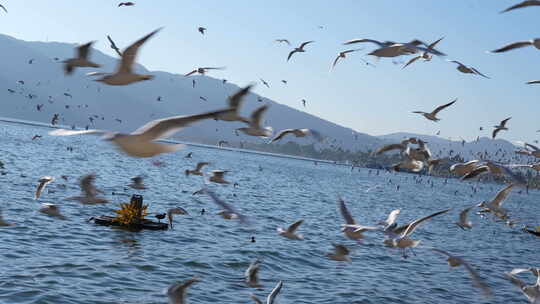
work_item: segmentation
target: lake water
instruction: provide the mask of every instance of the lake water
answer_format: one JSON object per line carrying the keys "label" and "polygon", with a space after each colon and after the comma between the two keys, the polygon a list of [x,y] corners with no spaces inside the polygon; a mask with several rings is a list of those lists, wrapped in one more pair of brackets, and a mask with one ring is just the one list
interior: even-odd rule
{"label": "lake water", "polygon": [[[481,184],[477,193],[472,192],[470,183],[425,177],[422,184],[415,183],[413,175],[371,171],[327,164],[316,165],[308,161],[191,147],[178,152],[150,159],[136,159],[125,156],[108,144],[93,136],[49,137],[46,128],[8,124],[0,124],[1,159],[8,174],[0,176],[0,205],[5,220],[17,224],[11,227],[0,227],[0,303],[168,303],[163,291],[172,283],[198,276],[203,280],[188,291],[190,303],[251,303],[250,293],[264,298],[280,279],[285,282],[278,303],[363,303],[527,303],[525,297],[503,277],[503,272],[519,267],[539,266],[538,255],[539,239],[519,230],[523,224],[538,225],[540,191],[518,193],[516,188],[504,205],[520,223],[514,229],[488,218],[483,219],[471,212],[472,231],[463,231],[455,225],[459,211],[483,200],[491,200],[502,186]],[[412,237],[422,241],[414,256],[404,259],[398,250],[384,247],[380,232],[369,233],[362,244],[346,239],[339,229],[343,222],[335,203],[338,195],[343,197],[356,220],[361,224],[372,225],[385,218],[390,211],[397,208],[402,210],[397,220],[401,224],[446,208],[454,208],[451,212],[421,225]],[[143,195],[151,213],[161,213],[172,207],[181,206],[190,212],[190,216],[176,216],[175,230],[131,232],[100,226],[85,221],[92,216],[111,215],[121,202],[129,201],[129,196],[112,195],[112,192]],[[218,195],[251,218],[252,226],[246,227],[233,220],[225,220],[215,214],[220,210],[204,195],[192,196],[203,185],[201,177],[185,176],[183,172],[200,161],[211,161],[209,168],[231,170],[225,177],[239,187],[211,185]],[[494,292],[494,298],[484,299],[462,267],[449,270],[445,258],[421,246],[439,248],[464,257],[476,268]],[[96,184],[112,203],[99,206],[85,206],[64,199],[79,193],[77,178],[93,172],[97,174]],[[256,257],[263,261],[260,272],[261,289],[248,288],[243,282],[244,271]],[[288,225],[301,218],[305,221],[298,231],[306,236],[304,241],[291,241],[276,234],[276,227]],[[332,248],[331,243],[344,244],[352,250],[352,263],[337,262],[324,257]],[[67,221],[51,218],[37,211],[42,202],[58,203]],[[37,203],[33,198],[38,179],[46,174],[57,178],[48,186]],[[125,189],[130,177],[144,175],[148,190]],[[163,168],[152,165],[156,159],[164,163]],[[44,135],[41,139],[31,141],[34,134]],[[193,159],[183,158],[189,152],[193,152]],[[68,183],[61,179],[61,175],[69,176]],[[67,151],[67,146],[75,147],[72,153]],[[206,215],[198,214],[202,208],[206,209]],[[249,242],[253,235],[256,243]]]}

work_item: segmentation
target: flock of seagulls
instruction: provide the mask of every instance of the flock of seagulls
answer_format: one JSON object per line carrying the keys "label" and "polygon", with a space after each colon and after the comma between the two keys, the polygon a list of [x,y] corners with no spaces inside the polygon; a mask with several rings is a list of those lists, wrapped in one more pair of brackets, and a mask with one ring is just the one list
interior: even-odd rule
{"label": "flock of seagulls", "polygon": [[[300,137],[311,136],[318,141],[324,140],[324,136],[314,129],[285,129],[274,135],[272,126],[265,126],[263,117],[269,105],[259,106],[248,118],[241,116],[239,110],[252,85],[248,85],[229,97],[225,108],[189,116],[175,116],[151,121],[129,134],[94,129],[78,130],[57,129],[48,133],[54,136],[89,135],[101,135],[104,140],[110,142],[128,156],[143,158],[151,157],[164,153],[173,153],[184,146],[177,144],[167,144],[158,142],[196,123],[211,119],[232,122],[240,122],[247,125],[236,130],[253,137],[271,138],[267,143],[274,143],[289,135]],[[452,165],[449,171],[465,180],[472,179],[485,173],[504,178],[509,184],[499,191],[493,199],[465,208],[460,212],[456,225],[464,231],[472,229],[473,225],[468,214],[475,208],[479,208],[478,215],[490,214],[501,221],[510,222],[510,212],[501,206],[515,187],[526,186],[522,178],[512,172],[511,168],[527,168],[540,171],[540,164],[527,164],[507,165],[492,161],[473,160]],[[341,230],[347,238],[361,243],[368,233],[378,232],[384,234],[383,244],[401,250],[403,257],[407,258],[407,252],[419,247],[420,240],[413,239],[412,235],[423,223],[448,213],[451,209],[442,210],[419,218],[403,226],[397,226],[397,218],[401,211],[397,209],[390,212],[386,219],[372,226],[359,225],[349,211],[344,200],[339,197],[337,205],[344,220]],[[133,69],[140,47],[161,30],[161,28],[151,32],[121,51],[108,34],[109,45],[120,57],[116,70],[112,73],[96,72],[87,73],[88,77],[100,77],[93,80],[112,86],[122,86],[153,79],[153,75],[137,74]],[[363,38],[346,41],[344,45],[370,43],[377,47],[367,55],[388,58],[418,54],[404,64],[404,68],[419,60],[429,62],[435,56],[447,56],[435,48],[445,37],[428,44],[416,39],[408,42],[381,41]],[[412,137],[393,144],[384,146],[375,151],[375,155],[398,150],[402,160],[391,167],[397,171],[406,170],[418,172],[425,168],[431,169],[440,164],[441,160],[434,158],[425,141]],[[540,303],[540,268],[513,269],[506,274],[511,283],[518,287],[532,303]],[[491,290],[474,268],[463,258],[438,248],[427,248],[445,257],[450,267],[463,266],[470,276],[473,284],[487,297],[491,296]],[[63,61],[66,76],[72,75],[77,68],[100,68],[101,64],[91,61],[91,51],[94,40],[76,47],[75,57]],[[66,198],[85,204],[101,204],[109,202],[94,185],[95,175],[90,173],[79,180],[82,195]],[[206,186],[198,192],[206,194],[222,209],[218,214],[225,219],[236,220],[245,225],[250,225],[249,218],[221,199]],[[209,162],[199,162],[194,169],[185,169],[185,175],[202,176],[205,183],[230,184],[225,178],[227,170],[212,170],[209,175],[202,170]],[[184,282],[171,285],[166,292],[171,304],[185,303],[188,288],[202,279],[194,277]],[[305,220],[299,219],[286,228],[278,227],[277,234],[291,241],[304,241],[304,235],[298,232]],[[332,243],[333,250],[325,255],[332,260],[351,263],[351,250],[342,244]],[[261,261],[257,260],[250,264],[245,274],[248,287],[259,288],[258,275]],[[491,52],[501,53],[531,45],[540,50],[540,39],[510,43]],[[456,103],[455,99],[449,103],[439,106],[430,112],[413,111],[431,121],[436,122],[440,120],[437,114]],[[43,202],[38,212],[60,219],[65,219],[57,205]],[[475,68],[454,60],[449,60],[456,64],[458,72],[490,78]],[[38,181],[34,199],[39,200],[47,185],[55,181],[55,177],[43,176]],[[169,209],[166,214],[155,216],[160,220],[166,217],[173,229],[173,216],[189,214],[185,209],[179,207]],[[527,143],[524,150],[515,151],[519,154],[540,158],[540,148]],[[187,77],[196,74],[204,75],[212,70],[222,70],[226,67],[198,67],[183,76]],[[306,47],[316,41],[311,40],[302,43],[288,53],[287,62],[297,53],[306,53]],[[280,280],[267,297],[266,304],[273,304],[284,284]],[[529,271],[538,278],[535,285],[528,285],[516,276]],[[140,190],[147,189],[142,176],[132,177],[129,187]],[[506,9],[502,13],[530,6],[540,6],[540,1],[524,1]],[[332,63],[332,67],[352,53],[363,49],[349,49],[340,51]],[[493,140],[500,131],[507,130],[508,117],[495,126],[492,135]],[[117,7],[135,6],[135,2],[120,2]],[[2,218],[0,209],[0,226],[12,226]],[[282,38],[274,41],[291,45],[289,40]],[[198,32],[205,36],[206,27],[198,27]],[[270,84],[260,77],[262,84],[270,89]],[[253,302],[262,303],[258,298],[252,295]],[[59,120],[56,115],[51,121],[53,125]],[[0,5],[6,13],[8,9]],[[530,81],[529,85],[540,81]],[[301,103],[306,106],[304,98]]]}

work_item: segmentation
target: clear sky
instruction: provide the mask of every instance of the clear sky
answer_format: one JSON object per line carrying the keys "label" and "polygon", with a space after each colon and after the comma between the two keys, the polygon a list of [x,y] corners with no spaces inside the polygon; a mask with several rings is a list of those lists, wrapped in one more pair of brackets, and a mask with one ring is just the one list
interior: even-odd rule
{"label": "clear sky", "polygon": [[[97,39],[96,47],[109,54],[115,54],[108,46],[106,35],[110,34],[121,49],[159,26],[165,28],[143,47],[138,61],[151,70],[185,73],[197,66],[226,66],[227,70],[213,72],[209,75],[241,85],[263,78],[270,83],[270,89],[259,84],[254,91],[266,97],[365,133],[377,135],[403,131],[430,134],[441,131],[441,136],[471,140],[479,136],[489,136],[494,125],[506,117],[512,117],[508,124],[510,131],[499,133],[500,137],[510,140],[537,140],[536,130],[540,129],[540,85],[524,85],[527,80],[540,79],[540,50],[530,47],[499,54],[485,53],[511,42],[540,37],[540,7],[526,8],[503,14],[497,13],[520,0],[405,1],[387,0],[368,1],[354,0],[269,0],[265,1],[179,0],[132,0],[137,6],[117,8],[118,0],[53,0],[0,0],[10,13],[0,12],[0,32],[24,40],[82,43]],[[364,50],[347,57],[330,73],[330,66],[338,51],[348,49],[340,43],[353,38],[370,38],[379,40],[409,41],[415,38],[430,42],[445,36],[437,48],[448,54],[447,59],[455,59],[474,67],[493,79],[487,79],[457,72],[455,65],[438,58],[426,63],[419,61],[403,70],[386,57],[378,61],[365,55],[375,47],[371,44],[357,45]],[[429,111],[458,97],[456,104],[440,113],[441,122],[435,123],[410,112],[416,110]],[[317,41],[306,47],[307,53],[295,54],[288,64],[286,58],[292,47],[273,42],[279,38],[287,38],[295,45],[310,40]],[[204,37],[196,31],[199,25],[209,29]],[[376,68],[365,66],[360,57],[375,64]],[[302,98],[307,100],[307,109],[302,108]],[[287,80],[289,85],[282,85],[281,79]],[[400,57],[398,61],[406,61],[408,57]]]}

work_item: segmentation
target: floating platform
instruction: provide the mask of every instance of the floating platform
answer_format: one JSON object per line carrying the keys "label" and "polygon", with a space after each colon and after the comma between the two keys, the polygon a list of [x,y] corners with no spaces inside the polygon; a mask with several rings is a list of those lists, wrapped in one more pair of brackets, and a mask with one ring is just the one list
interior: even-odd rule
{"label": "floating platform", "polygon": [[166,230],[170,227],[167,223],[163,223],[152,221],[147,219],[143,219],[139,224],[124,225],[120,223],[114,221],[115,217],[107,216],[102,216],[100,217],[93,218],[95,224],[106,226],[112,226],[126,229],[132,231],[140,231],[145,229],[150,230]]}
{"label": "floating platform", "polygon": [[524,229],[523,230],[525,231],[536,236],[540,237],[540,232],[534,230]]}

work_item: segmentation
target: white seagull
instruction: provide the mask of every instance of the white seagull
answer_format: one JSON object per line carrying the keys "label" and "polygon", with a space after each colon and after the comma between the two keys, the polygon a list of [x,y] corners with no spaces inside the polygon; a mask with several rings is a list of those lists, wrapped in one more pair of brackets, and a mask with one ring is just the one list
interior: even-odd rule
{"label": "white seagull", "polygon": [[125,134],[108,131],[91,129],[78,131],[74,130],[59,129],[49,132],[50,135],[60,136],[64,136],[86,134],[101,134],[105,135],[103,139],[111,142],[128,155],[135,157],[151,157],[163,153],[168,153],[176,151],[184,145],[176,144],[163,144],[157,143],[154,141],[167,137],[192,124],[199,121],[211,118],[215,118],[232,110],[217,111],[187,116],[176,116],[155,120],[149,122],[130,134]]}
{"label": "white seagull", "polygon": [[379,229],[377,227],[373,227],[358,225],[350,213],[348,209],[344,200],[340,197],[338,197],[338,204],[340,212],[345,221],[345,223],[342,227],[341,231],[346,235],[346,237],[352,240],[359,240],[365,237],[363,233],[368,231],[377,230]]}
{"label": "white seagull", "polygon": [[[529,303],[536,304],[540,304],[540,269],[536,268],[529,268],[527,269],[513,269],[511,272],[505,273],[507,277],[511,282],[513,284],[518,287],[521,291],[528,299]],[[516,277],[517,274],[525,272],[530,272],[534,274],[537,278],[536,283],[532,285],[528,285],[523,281]]]}
{"label": "white seagull", "polygon": [[312,129],[285,129],[278,133],[269,143],[270,144],[279,140],[288,134],[291,134],[296,136],[297,137],[305,137],[309,135],[313,136],[317,141],[321,142],[323,139],[322,135],[317,131]]}
{"label": "white seagull", "polygon": [[303,42],[300,46],[296,48],[288,54],[287,61],[289,61],[293,54],[294,54],[298,52],[305,52],[304,47],[309,44],[315,42],[313,41],[306,41],[308,42]]}
{"label": "white seagull", "polygon": [[185,298],[186,298],[187,289],[193,284],[200,281],[201,280],[197,277],[193,277],[193,278],[182,283],[177,283],[173,284],[168,288],[166,293],[169,299],[169,304],[183,304],[187,303]]}
{"label": "white seagull", "polygon": [[42,203],[40,208],[39,211],[39,212],[43,213],[52,217],[55,217],[59,219],[63,220],[67,219],[60,213],[60,209],[57,205],[49,203]]}
{"label": "white seagull", "polygon": [[343,245],[337,244],[332,244],[334,248],[334,252],[326,253],[326,256],[330,259],[337,261],[345,261],[350,263],[352,261],[349,255],[350,253],[349,249]]}
{"label": "white seagull", "polygon": [[40,196],[42,192],[45,188],[47,184],[54,181],[54,177],[48,176],[42,176],[38,181],[39,183],[35,193],[35,200],[39,199]]}
{"label": "white seagull", "polygon": [[304,238],[302,234],[297,234],[296,231],[298,228],[303,222],[303,220],[302,219],[297,221],[288,227],[286,230],[281,227],[278,227],[277,230],[278,234],[289,239],[294,240],[303,240]]}
{"label": "white seagull", "polygon": [[458,99],[454,99],[453,101],[447,104],[443,105],[440,106],[436,108],[431,112],[429,113],[427,112],[417,111],[412,112],[423,115],[426,119],[433,121],[438,122],[440,119],[435,116],[442,110],[454,104],[457,100]]}
{"label": "white seagull", "polygon": [[73,58],[63,61],[65,74],[69,75],[73,73],[74,69],[77,67],[93,67],[97,68],[101,65],[91,62],[88,58],[91,50],[91,46],[95,42],[93,41],[84,44],[77,47],[76,52],[77,57]]}
{"label": "white seagull", "polygon": [[267,109],[268,109],[268,105],[264,105],[255,110],[251,115],[249,123],[249,127],[238,128],[237,130],[241,131],[246,134],[251,136],[262,137],[271,137],[273,129],[270,127],[261,127],[262,121],[262,116]]}
{"label": "white seagull", "polygon": [[447,60],[450,62],[458,64],[457,70],[461,72],[461,73],[470,74],[479,75],[485,78],[490,79],[489,77],[483,74],[473,67],[466,66],[460,62],[455,60]]}

